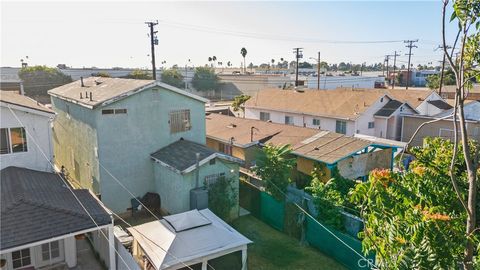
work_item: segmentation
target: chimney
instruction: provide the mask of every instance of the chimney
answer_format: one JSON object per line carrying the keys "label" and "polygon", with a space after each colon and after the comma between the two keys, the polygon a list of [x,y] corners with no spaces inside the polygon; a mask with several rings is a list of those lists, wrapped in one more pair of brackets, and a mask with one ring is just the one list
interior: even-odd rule
{"label": "chimney", "polygon": [[81,83],[81,87],[85,87],[83,80],[83,77],[80,77]]}
{"label": "chimney", "polygon": [[195,174],[196,180],[196,186],[194,187],[199,188],[199,165],[200,157],[200,153],[196,153],[196,176]]}
{"label": "chimney", "polygon": [[93,101],[92,94],[92,92],[90,92],[90,101]]}

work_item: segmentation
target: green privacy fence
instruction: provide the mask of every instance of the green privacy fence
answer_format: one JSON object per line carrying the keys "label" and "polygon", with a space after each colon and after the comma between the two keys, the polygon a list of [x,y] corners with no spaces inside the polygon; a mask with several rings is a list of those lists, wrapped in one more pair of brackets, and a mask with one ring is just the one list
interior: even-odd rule
{"label": "green privacy fence", "polygon": [[[374,256],[368,256],[366,260],[359,256],[356,252],[363,255],[362,249],[360,241],[348,235],[328,227],[323,227],[310,217],[306,216],[305,219],[306,226],[305,237],[307,242],[313,247],[342,263],[348,268],[354,270],[364,270],[371,269],[374,262]],[[278,201],[265,192],[246,182],[240,180],[240,206],[248,210],[254,216],[278,230],[292,235],[288,224],[297,224],[296,220],[292,223],[292,219],[297,219],[298,216],[286,211],[288,203]],[[298,236],[294,235],[293,236],[298,238]],[[330,233],[331,231],[335,236]]]}

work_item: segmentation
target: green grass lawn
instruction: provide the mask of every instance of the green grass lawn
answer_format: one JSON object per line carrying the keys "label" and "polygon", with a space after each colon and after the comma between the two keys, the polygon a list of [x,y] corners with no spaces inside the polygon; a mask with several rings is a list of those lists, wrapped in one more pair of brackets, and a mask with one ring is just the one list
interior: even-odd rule
{"label": "green grass lawn", "polygon": [[280,232],[250,215],[237,218],[232,224],[235,229],[254,242],[248,248],[248,269],[262,270],[279,269],[346,269],[344,266],[313,248],[300,245],[299,241]]}

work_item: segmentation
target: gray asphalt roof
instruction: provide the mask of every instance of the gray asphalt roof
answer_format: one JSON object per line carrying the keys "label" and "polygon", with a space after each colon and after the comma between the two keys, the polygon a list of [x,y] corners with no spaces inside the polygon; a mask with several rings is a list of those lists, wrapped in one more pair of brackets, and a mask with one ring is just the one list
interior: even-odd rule
{"label": "gray asphalt roof", "polygon": [[396,100],[389,100],[386,105],[384,105],[381,109],[377,111],[374,115],[377,116],[387,117],[394,113],[402,104],[402,103]]}
{"label": "gray asphalt roof", "polygon": [[204,145],[193,142],[186,140],[181,139],[157,151],[150,156],[157,160],[158,160],[176,169],[181,172],[192,166],[196,164],[196,153],[200,153],[200,161],[218,152],[211,149]]}
{"label": "gray asphalt roof", "polygon": [[[95,227],[96,226],[57,174],[16,167],[8,167],[0,171],[1,202],[0,211],[0,233],[1,237],[0,250],[6,249],[55,237]],[[86,189],[78,189],[73,191],[85,207],[99,225],[105,225],[111,223],[110,215]]]}
{"label": "gray asphalt roof", "polygon": [[429,100],[431,101],[426,101],[430,104],[431,104],[436,107],[443,110],[447,110],[452,108],[452,106],[446,102],[442,100]]}
{"label": "gray asphalt roof", "polygon": [[[464,113],[465,117],[467,120],[476,121],[480,121],[480,101],[474,101],[464,105]],[[438,117],[438,118],[447,116],[452,114],[453,112],[453,107],[452,109],[445,111],[434,116],[434,117]]]}

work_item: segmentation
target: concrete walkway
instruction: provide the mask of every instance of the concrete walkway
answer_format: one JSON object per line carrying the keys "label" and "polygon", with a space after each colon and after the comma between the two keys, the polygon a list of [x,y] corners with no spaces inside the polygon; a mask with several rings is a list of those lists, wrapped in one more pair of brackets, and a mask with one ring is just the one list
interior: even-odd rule
{"label": "concrete walkway", "polygon": [[79,270],[101,270],[105,268],[100,264],[100,263],[95,256],[94,252],[89,244],[87,239],[82,239],[84,240],[76,240],[77,248],[77,266],[70,269]]}

